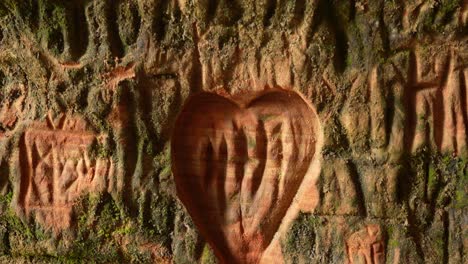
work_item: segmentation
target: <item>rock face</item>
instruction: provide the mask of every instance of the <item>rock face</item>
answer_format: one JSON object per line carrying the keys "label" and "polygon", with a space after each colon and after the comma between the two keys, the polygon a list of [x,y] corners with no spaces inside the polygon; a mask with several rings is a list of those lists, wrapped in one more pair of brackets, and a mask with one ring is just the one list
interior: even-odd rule
{"label": "rock face", "polygon": [[361,230],[351,235],[346,242],[348,258],[349,258],[349,263],[385,263],[385,254],[384,250],[385,246],[380,228],[378,225],[369,225],[363,230]]}
{"label": "rock face", "polygon": [[75,120],[64,115],[56,125],[50,118],[46,124],[33,124],[24,133],[23,137],[20,141],[19,152],[21,175],[18,203],[18,209],[22,209],[27,216],[34,210],[36,216],[36,220],[44,226],[56,232],[60,229],[71,227],[71,213],[74,202],[85,192],[97,192],[106,190],[106,184],[112,176],[113,168],[110,160],[102,159],[91,160],[87,148],[93,144],[97,139],[96,135],[86,130],[86,125],[83,120]]}
{"label": "rock face", "polygon": [[235,102],[221,96],[210,93],[199,93],[188,99],[176,123],[172,137],[172,157],[174,177],[178,196],[184,204],[197,226],[223,263],[258,263],[264,250],[269,246],[294,198],[310,166],[316,150],[317,140],[317,117],[311,107],[295,92],[278,89],[268,89],[257,94],[240,94]]}
{"label": "rock face", "polygon": [[183,263],[467,263],[468,176],[468,2],[464,0],[364,1],[290,0],[225,0],[104,0],[2,0],[0,10],[0,262]]}

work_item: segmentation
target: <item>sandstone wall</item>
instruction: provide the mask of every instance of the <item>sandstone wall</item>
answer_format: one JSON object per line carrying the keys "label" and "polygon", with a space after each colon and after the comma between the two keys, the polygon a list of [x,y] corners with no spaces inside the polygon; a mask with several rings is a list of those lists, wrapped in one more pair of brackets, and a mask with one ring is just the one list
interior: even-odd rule
{"label": "sandstone wall", "polygon": [[[468,201],[468,0],[357,1],[311,0],[1,0],[0,11],[0,263],[61,263],[65,262],[132,263],[216,263],[215,254],[240,262],[289,263],[467,263]],[[179,157],[201,158],[223,186],[203,189],[185,187],[176,179],[195,169]],[[235,186],[256,169],[263,165],[262,178],[267,180],[265,192],[254,199]],[[196,150],[196,142],[205,135],[204,124],[223,132],[210,134],[211,142]],[[230,212],[234,219],[247,219],[242,229],[226,224]],[[211,219],[219,235],[212,235],[204,221]],[[220,121],[227,116],[233,121],[229,126]],[[245,181],[251,189],[260,183]],[[256,159],[258,163],[247,163],[246,157]],[[226,201],[227,193],[238,200]],[[211,99],[196,99],[205,94]],[[274,199],[264,194],[277,193]],[[215,246],[226,243],[222,250]]]}

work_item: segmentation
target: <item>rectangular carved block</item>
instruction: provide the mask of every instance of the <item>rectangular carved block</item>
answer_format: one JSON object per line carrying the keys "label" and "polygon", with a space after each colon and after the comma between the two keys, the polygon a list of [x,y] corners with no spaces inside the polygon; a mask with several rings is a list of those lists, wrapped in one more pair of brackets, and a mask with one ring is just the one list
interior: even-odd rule
{"label": "rectangular carved block", "polygon": [[21,172],[21,183],[19,205],[28,217],[33,211],[37,221],[46,227],[56,230],[70,227],[74,202],[82,195],[90,191],[103,191],[106,187],[106,179],[111,169],[110,160],[100,159],[91,160],[90,153],[91,146],[97,142],[97,135],[84,129],[84,122],[74,120],[63,125],[61,129],[54,127],[45,127],[40,124],[35,128],[28,129],[24,134],[21,146],[20,160]]}

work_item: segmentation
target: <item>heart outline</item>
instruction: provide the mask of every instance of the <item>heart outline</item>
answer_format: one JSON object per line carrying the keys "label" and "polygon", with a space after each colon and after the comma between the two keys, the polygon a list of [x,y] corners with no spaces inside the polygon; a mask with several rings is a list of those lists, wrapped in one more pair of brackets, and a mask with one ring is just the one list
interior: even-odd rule
{"label": "heart outline", "polygon": [[[231,99],[213,93],[203,92],[194,95],[188,99],[177,119],[171,143],[172,168],[178,196],[192,217],[200,232],[211,246],[217,256],[222,262],[237,263],[257,263],[263,252],[271,242],[296,194],[315,155],[317,139],[316,114],[307,102],[297,93],[291,90],[274,88],[257,93],[244,93]],[[289,121],[289,130],[294,147],[288,159],[301,159],[299,170],[295,170],[297,164],[293,161],[275,177],[265,177],[265,170],[278,167],[266,165],[279,160],[282,169],[283,155],[274,147],[266,148],[267,153],[272,154],[272,161],[265,157],[263,165],[255,166],[245,165],[259,152],[252,151],[246,139],[255,130],[256,143],[267,143],[278,127],[273,121],[279,116],[281,120],[280,124]],[[246,167],[254,170],[249,177],[236,177],[239,169],[244,175]],[[228,157],[228,148],[234,155],[233,161],[222,158],[214,159],[213,154],[217,157]],[[277,197],[274,199],[257,199],[269,194]],[[188,172],[183,169],[191,166],[199,172]],[[238,203],[228,204],[226,201],[239,198]],[[254,172],[260,167],[264,167],[260,176]],[[282,131],[283,126],[279,126],[282,139],[287,139]],[[207,220],[202,211],[211,211]],[[232,131],[232,140],[226,140],[225,134],[229,135]],[[266,186],[259,196],[258,192],[262,185]],[[202,178],[205,175],[201,185],[195,178]],[[282,185],[278,181],[282,174],[284,175]],[[226,180],[230,170],[234,176]],[[272,183],[273,189],[268,188],[268,183]],[[202,195],[207,195],[208,199],[204,201]],[[197,155],[190,154],[194,148]],[[248,196],[256,190],[253,198]],[[297,138],[302,144],[297,147]],[[194,146],[193,141],[202,143]],[[188,135],[184,129],[191,129]],[[235,155],[239,152],[248,155]],[[297,135],[294,130],[302,132]],[[256,133],[263,129],[264,133]],[[214,144],[210,138],[215,138]],[[224,191],[224,196],[218,193]]]}

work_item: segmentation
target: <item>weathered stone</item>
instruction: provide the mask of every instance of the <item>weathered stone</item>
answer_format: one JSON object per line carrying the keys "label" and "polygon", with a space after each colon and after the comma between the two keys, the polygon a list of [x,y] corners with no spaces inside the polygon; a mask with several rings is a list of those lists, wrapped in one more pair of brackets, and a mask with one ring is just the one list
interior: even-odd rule
{"label": "weathered stone", "polygon": [[466,263],[468,202],[468,84],[467,51],[468,2],[464,0],[416,0],[412,1],[244,0],[114,0],[2,0],[0,6],[0,262],[197,263],[346,263]]}

